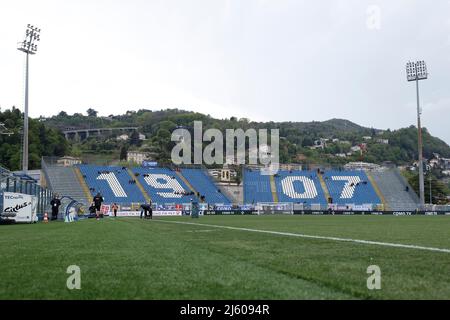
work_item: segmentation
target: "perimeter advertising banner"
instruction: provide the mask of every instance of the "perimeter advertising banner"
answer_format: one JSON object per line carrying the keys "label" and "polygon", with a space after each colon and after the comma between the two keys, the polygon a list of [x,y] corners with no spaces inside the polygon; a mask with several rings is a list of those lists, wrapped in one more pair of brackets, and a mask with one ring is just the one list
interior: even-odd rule
{"label": "perimeter advertising banner", "polygon": [[3,211],[0,215],[1,220],[18,223],[32,223],[38,221],[37,212],[37,200],[36,196],[34,196],[23,194],[7,192],[3,192]]}
{"label": "perimeter advertising banner", "polygon": [[[153,211],[153,217],[161,217],[178,216],[182,216],[182,211]],[[140,211],[118,211],[117,213],[117,217],[140,217],[141,213]],[[108,212],[105,216],[114,217],[114,215],[112,212]]]}
{"label": "perimeter advertising banner", "polygon": [[449,216],[450,212],[444,211],[412,211],[340,211],[318,210],[314,211],[308,210],[295,210],[294,213],[296,215],[381,215],[402,216],[425,215],[432,216],[440,215],[444,215]]}
{"label": "perimeter advertising banner", "polygon": [[106,215],[108,215],[109,214],[111,210],[111,206],[109,205],[102,205],[100,209],[101,214]]}

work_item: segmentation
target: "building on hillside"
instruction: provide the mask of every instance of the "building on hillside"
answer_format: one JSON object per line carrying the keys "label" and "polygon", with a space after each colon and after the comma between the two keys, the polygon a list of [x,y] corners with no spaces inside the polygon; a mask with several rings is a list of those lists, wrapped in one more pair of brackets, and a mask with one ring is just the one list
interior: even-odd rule
{"label": "building on hillside", "polygon": [[289,171],[301,171],[303,168],[304,167],[300,164],[279,164],[279,168],[280,170]]}
{"label": "building on hillside", "polygon": [[[131,137],[127,134],[123,134],[119,136],[116,139],[119,141],[126,141],[130,140]],[[141,141],[145,141],[147,139],[145,134],[139,133],[139,140]]]}
{"label": "building on hillside", "polygon": [[128,151],[127,156],[127,161],[130,162],[134,162],[138,164],[142,164],[145,161],[153,160],[149,152],[133,151]]}
{"label": "building on hillside", "polygon": [[[414,167],[410,170],[413,171],[418,170],[419,166],[419,161],[417,160],[416,159],[413,163],[412,167]],[[429,161],[427,158],[423,158],[424,170],[426,169]]]}
{"label": "building on hillside", "polygon": [[337,157],[340,158],[345,158],[348,156],[344,153],[339,153],[334,155]]}
{"label": "building on hillside", "polygon": [[57,164],[60,166],[69,167],[71,167],[75,165],[82,164],[82,160],[79,158],[69,156],[65,156],[57,160]]}
{"label": "building on hillside", "polygon": [[221,182],[231,182],[231,181],[236,179],[237,175],[237,172],[233,169],[228,168],[228,165],[225,164],[222,169],[214,169],[208,170],[209,174]]}
{"label": "building on hillside", "polygon": [[221,169],[211,169],[209,170],[208,170],[210,175],[218,179],[220,178],[221,174]]}
{"label": "building on hillside", "polygon": [[429,162],[430,167],[433,168],[438,168],[440,163],[440,160],[436,159],[431,159]]}
{"label": "building on hillside", "polygon": [[231,171],[228,169],[224,169],[220,170],[220,181],[225,182],[230,182],[231,180]]}
{"label": "building on hillside", "polygon": [[344,169],[349,170],[377,170],[381,169],[381,166],[376,164],[363,162],[350,162],[344,166]]}
{"label": "building on hillside", "polygon": [[360,152],[362,150],[361,147],[362,146],[353,146],[352,148],[351,146],[351,151],[354,152]]}
{"label": "building on hillside", "polygon": [[442,158],[443,164],[443,168],[445,169],[449,169],[450,171],[450,158]]}
{"label": "building on hillside", "polygon": [[121,135],[116,138],[118,142],[119,141],[128,141],[130,137],[128,136],[130,135],[124,134]]}
{"label": "building on hillside", "polygon": [[321,138],[321,139],[314,141],[314,145],[308,148],[313,149],[322,149],[326,148],[327,144],[327,143],[329,140],[330,139],[325,139]]}
{"label": "building on hillside", "polygon": [[440,156],[441,155],[437,153],[433,153],[433,156],[434,158],[430,160],[430,166],[433,166],[431,167],[441,169],[445,170],[450,169],[450,158],[444,158]]}
{"label": "building on hillside", "polygon": [[387,145],[389,144],[389,140],[387,139],[377,139],[376,142],[380,144],[384,144]]}

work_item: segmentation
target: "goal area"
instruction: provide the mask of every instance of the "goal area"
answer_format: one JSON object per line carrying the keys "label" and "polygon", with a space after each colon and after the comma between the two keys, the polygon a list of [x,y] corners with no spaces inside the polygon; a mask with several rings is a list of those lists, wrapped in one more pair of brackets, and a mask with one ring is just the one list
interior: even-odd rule
{"label": "goal area", "polygon": [[295,212],[294,211],[293,203],[258,203],[256,206],[256,210],[259,216],[260,215],[282,214],[287,214],[291,215]]}

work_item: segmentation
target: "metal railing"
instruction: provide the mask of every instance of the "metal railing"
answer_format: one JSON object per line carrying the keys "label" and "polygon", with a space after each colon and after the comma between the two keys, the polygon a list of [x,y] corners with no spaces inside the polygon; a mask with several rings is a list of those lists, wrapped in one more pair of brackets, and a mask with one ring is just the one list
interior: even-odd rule
{"label": "metal railing", "polygon": [[24,180],[19,178],[12,175],[3,175],[3,173],[0,177],[0,212],[3,212],[3,193],[6,192],[19,193],[36,196],[37,198],[37,210],[38,214],[43,213],[50,203],[51,199],[53,196],[52,192],[48,189],[40,186],[36,183],[28,180]]}

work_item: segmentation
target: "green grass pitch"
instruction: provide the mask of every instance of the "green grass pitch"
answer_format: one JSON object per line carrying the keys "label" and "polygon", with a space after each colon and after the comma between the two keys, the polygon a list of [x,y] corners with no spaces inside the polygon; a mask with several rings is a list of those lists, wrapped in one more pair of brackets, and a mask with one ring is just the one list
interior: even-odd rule
{"label": "green grass pitch", "polygon": [[[406,217],[384,216],[209,216],[194,220],[188,217],[162,218],[146,221],[134,218],[124,218],[82,221],[70,224],[60,223],[0,226],[0,299],[225,299],[450,299],[450,253],[319,239],[313,239],[195,225],[170,223],[175,221],[304,234],[309,235],[357,239],[446,249],[450,249],[450,216],[412,216]],[[72,264],[81,268],[81,290],[70,290],[66,287],[67,269]],[[367,267],[377,265],[381,270],[381,290],[368,290],[367,285]]]}

